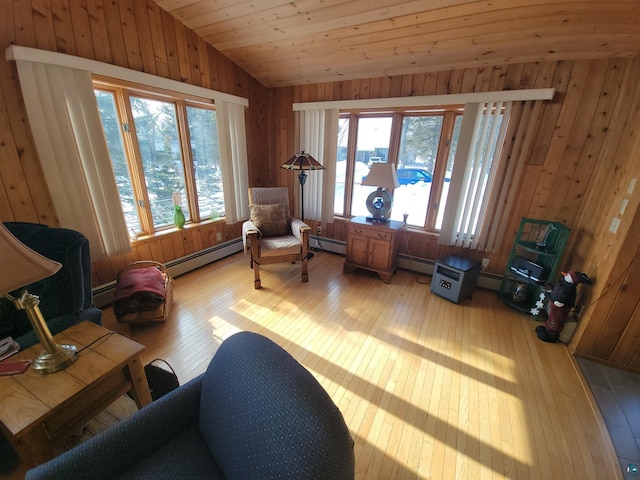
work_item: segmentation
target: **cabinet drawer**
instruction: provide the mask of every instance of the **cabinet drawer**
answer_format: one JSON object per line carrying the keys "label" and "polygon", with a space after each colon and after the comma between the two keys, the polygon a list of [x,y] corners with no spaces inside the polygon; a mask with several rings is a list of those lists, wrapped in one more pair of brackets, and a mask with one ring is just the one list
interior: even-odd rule
{"label": "cabinet drawer", "polygon": [[351,235],[361,235],[366,237],[389,241],[392,237],[392,233],[388,232],[384,232],[374,229],[372,229],[356,225],[349,225],[348,233]]}

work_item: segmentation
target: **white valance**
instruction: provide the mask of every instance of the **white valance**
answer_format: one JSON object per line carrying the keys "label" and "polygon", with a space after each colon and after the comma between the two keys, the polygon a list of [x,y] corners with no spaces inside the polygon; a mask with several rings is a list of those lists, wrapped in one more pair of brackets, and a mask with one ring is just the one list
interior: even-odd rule
{"label": "white valance", "polygon": [[534,100],[552,100],[555,91],[552,87],[542,89],[530,89],[454,94],[402,97],[330,101],[293,103],[293,111],[340,109],[354,109],[426,107],[440,105],[460,105],[474,103],[499,102],[508,102]]}
{"label": "white valance", "polygon": [[12,45],[7,48],[5,55],[7,60],[35,62],[36,63],[52,65],[85,71],[95,74],[135,83],[214,100],[237,104],[248,107],[248,100],[244,98],[162,77],[157,76],[98,61],[55,52],[19,46]]}

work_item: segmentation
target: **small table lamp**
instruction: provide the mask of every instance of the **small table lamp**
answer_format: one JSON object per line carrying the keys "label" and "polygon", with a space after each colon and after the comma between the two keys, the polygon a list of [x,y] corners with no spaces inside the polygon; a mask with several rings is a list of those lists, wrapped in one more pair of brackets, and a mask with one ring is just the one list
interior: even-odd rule
{"label": "small table lamp", "polygon": [[9,294],[20,288],[53,275],[61,268],[61,264],[48,259],[27,247],[11,234],[4,225],[0,222],[0,271],[4,273],[0,278],[0,296],[12,300],[17,310],[25,310],[28,318],[44,349],[32,363],[32,368],[39,373],[43,374],[52,373],[65,368],[76,360],[76,347],[72,345],[60,345],[56,344],[38,306],[40,301],[37,296],[31,294],[24,290],[17,299]]}
{"label": "small table lamp", "polygon": [[360,185],[378,187],[376,191],[372,192],[368,197],[366,201],[367,208],[372,215],[371,220],[381,222],[387,222],[391,210],[393,196],[388,191],[400,186],[396,173],[395,164],[391,163],[373,163],[369,173]]}

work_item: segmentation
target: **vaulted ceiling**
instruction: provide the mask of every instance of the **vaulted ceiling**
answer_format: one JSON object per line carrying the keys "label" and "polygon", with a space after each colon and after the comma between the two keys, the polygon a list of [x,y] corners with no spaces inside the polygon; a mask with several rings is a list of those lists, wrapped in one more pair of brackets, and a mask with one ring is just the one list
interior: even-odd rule
{"label": "vaulted ceiling", "polygon": [[563,1],[549,0],[411,0],[153,0],[268,87],[335,81],[461,68],[535,61],[636,56],[640,50],[640,2],[636,0]]}

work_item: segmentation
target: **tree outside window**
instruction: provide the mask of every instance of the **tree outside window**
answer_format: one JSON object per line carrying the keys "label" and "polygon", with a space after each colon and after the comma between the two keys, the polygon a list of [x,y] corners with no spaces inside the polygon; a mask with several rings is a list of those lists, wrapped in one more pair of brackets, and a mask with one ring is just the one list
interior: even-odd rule
{"label": "tree outside window", "polygon": [[[135,125],[135,130],[144,172],[144,176],[154,225],[156,229],[172,225],[174,210],[173,203],[174,193],[178,193],[183,199],[186,191],[182,152],[178,132],[175,107],[173,103],[162,102],[138,97],[130,97],[131,108]],[[189,205],[181,205],[186,219],[190,221]]]}
{"label": "tree outside window", "polygon": [[103,129],[108,150],[114,172],[115,179],[119,194],[127,226],[127,228],[136,232],[141,231],[141,226],[137,212],[136,201],[131,180],[131,173],[128,166],[123,138],[121,129],[121,125],[116,107],[115,96],[112,92],[99,90],[95,90],[95,93]]}
{"label": "tree outside window", "polygon": [[216,118],[216,111],[187,106],[186,110],[188,119],[190,143],[198,202],[198,207],[201,218],[219,218],[224,216],[224,201]]}

